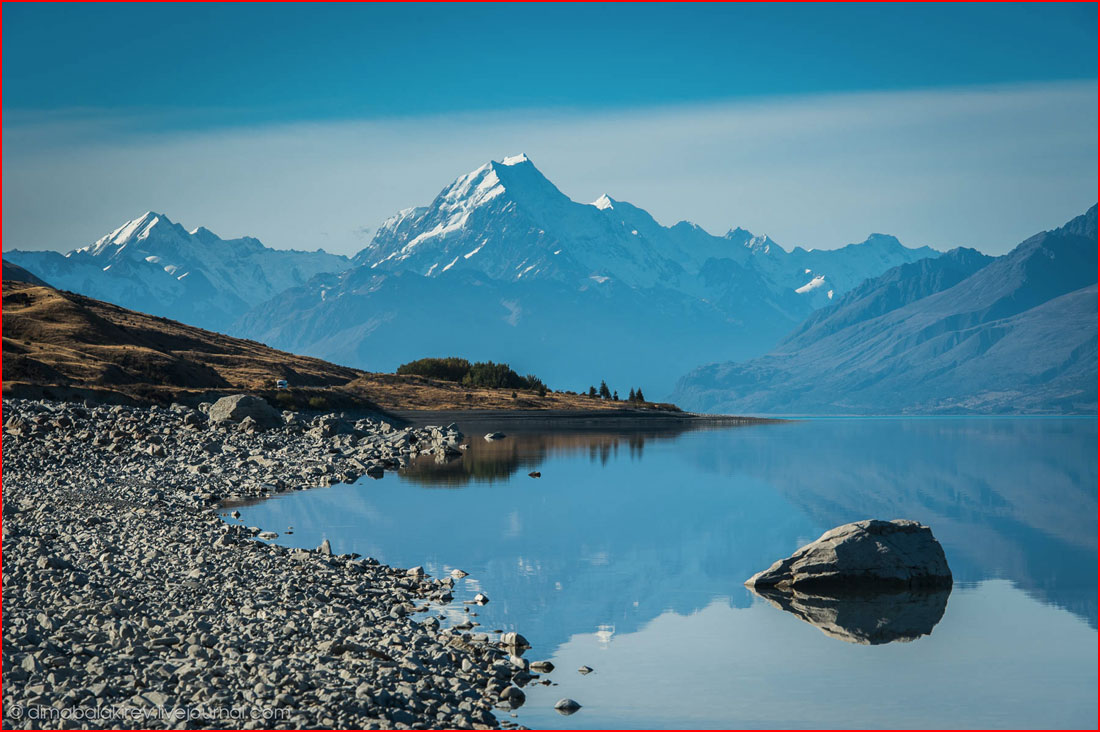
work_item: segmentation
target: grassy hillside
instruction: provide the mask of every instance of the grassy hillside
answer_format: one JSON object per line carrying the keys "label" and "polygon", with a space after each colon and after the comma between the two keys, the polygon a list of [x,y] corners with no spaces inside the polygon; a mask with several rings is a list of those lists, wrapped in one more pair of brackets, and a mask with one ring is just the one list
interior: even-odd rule
{"label": "grassy hillside", "polygon": [[[260,394],[276,405],[297,409],[374,408],[385,410],[448,409],[627,409],[639,406],[554,392],[541,396],[535,391],[473,387],[420,376],[370,373],[272,349],[253,341],[239,339],[137,312],[86,297],[25,282],[6,279],[3,283],[3,395],[132,402],[193,403],[243,391]],[[286,391],[273,389],[276,379],[286,379],[292,387]]]}

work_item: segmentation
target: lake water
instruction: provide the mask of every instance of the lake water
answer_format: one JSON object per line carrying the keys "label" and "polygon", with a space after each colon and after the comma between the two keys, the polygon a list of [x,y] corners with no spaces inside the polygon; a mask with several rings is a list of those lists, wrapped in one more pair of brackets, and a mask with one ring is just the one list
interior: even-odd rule
{"label": "lake water", "polygon": [[[336,553],[355,552],[398,566],[420,565],[439,578],[460,567],[471,575],[458,583],[449,617],[464,616],[462,601],[484,591],[491,601],[476,611],[481,630],[520,630],[533,645],[526,658],[554,662],[553,686],[530,685],[514,720],[535,728],[800,727],[1095,727],[1097,720],[1097,424],[1095,419],[835,419],[672,433],[519,432],[488,444],[479,425],[463,459],[444,465],[422,463],[381,479],[292,493],[241,509],[244,523],[278,531],[294,526],[279,542],[312,549],[327,537]],[[871,517],[916,519],[930,526],[944,548],[956,581],[949,597],[923,605],[891,600],[876,610],[880,628],[866,627],[866,614],[841,606],[826,631],[746,590],[743,580],[838,524]],[[862,645],[841,637],[888,640],[896,617],[909,640]],[[584,705],[572,716],[561,716],[551,707],[564,696]],[[583,664],[596,670],[585,676],[575,670]]]}

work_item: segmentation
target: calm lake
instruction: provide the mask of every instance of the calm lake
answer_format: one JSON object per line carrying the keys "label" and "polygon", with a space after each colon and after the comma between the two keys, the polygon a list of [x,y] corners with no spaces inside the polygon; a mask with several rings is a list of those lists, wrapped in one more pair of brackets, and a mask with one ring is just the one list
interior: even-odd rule
{"label": "calm lake", "polygon": [[[657,433],[513,432],[497,443],[481,439],[492,425],[462,425],[471,446],[461,459],[447,464],[421,463],[378,480],[296,492],[242,508],[242,522],[282,533],[277,542],[312,549],[327,537],[336,553],[356,552],[399,567],[419,565],[438,578],[457,567],[471,574],[458,582],[446,623],[466,615],[462,602],[483,591],[491,602],[474,610],[479,631],[519,630],[533,645],[526,658],[553,661],[556,686],[528,685],[526,705],[497,715],[536,728],[789,727],[1095,727],[1097,720],[1097,425],[1096,419],[974,419],[828,419],[708,430]],[[743,588],[743,580],[836,525],[871,517],[916,519],[930,526],[944,547],[956,582],[949,596],[912,603],[889,600],[873,608],[832,607],[816,625]],[[572,717],[558,714],[552,704],[566,696],[584,705]]]}

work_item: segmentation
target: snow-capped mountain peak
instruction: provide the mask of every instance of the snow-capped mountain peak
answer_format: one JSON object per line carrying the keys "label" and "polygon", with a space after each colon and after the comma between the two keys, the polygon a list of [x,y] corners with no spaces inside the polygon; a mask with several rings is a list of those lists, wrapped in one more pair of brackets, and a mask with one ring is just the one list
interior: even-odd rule
{"label": "snow-capped mountain peak", "polygon": [[781,254],[787,251],[767,235],[756,235],[742,227],[737,227],[727,232],[724,238],[738,245],[742,246],[754,254],[770,254],[774,253]]}
{"label": "snow-capped mountain peak", "polygon": [[605,193],[601,195],[598,199],[591,204],[592,205],[601,210],[613,209],[615,201]]}
{"label": "snow-capped mountain peak", "polygon": [[501,165],[508,166],[518,165],[524,163],[532,163],[525,153],[521,153],[517,155],[506,157],[501,160]]}
{"label": "snow-capped mountain peak", "polygon": [[[427,274],[440,275],[464,264],[485,247],[493,237],[479,234],[482,229],[504,219],[516,219],[514,227],[522,226],[525,233],[545,231],[548,220],[557,220],[572,203],[536,167],[527,155],[520,154],[489,162],[458,178],[441,192],[429,206],[403,210],[383,223],[369,245],[354,258],[354,262],[376,268],[409,268]],[[527,263],[517,271],[516,277],[531,273],[536,267],[529,267]],[[509,238],[519,232],[509,230]]]}
{"label": "snow-capped mountain peak", "polygon": [[4,255],[25,264],[35,272],[47,273],[52,284],[144,312],[171,317],[208,328],[224,328],[245,309],[285,289],[302,284],[315,275],[347,269],[348,258],[326,253],[271,250],[252,237],[224,240],[201,225],[190,232],[161,213],[150,211],[129,221],[93,243],[64,255],[51,251],[23,252],[13,249]]}
{"label": "snow-capped mountain peak", "polygon": [[[712,258],[751,264],[780,290],[805,295],[820,288],[823,300],[828,289],[852,287],[855,273],[870,269],[846,262],[838,266],[852,274],[837,273],[837,266],[821,261],[803,262],[806,249],[794,255],[769,238],[737,227],[723,237],[714,237],[701,228],[685,221],[671,227],[663,226],[642,208],[604,194],[588,205],[571,200],[543,175],[526,154],[491,161],[456,179],[426,207],[407,209],[388,219],[353,262],[381,271],[407,270],[430,278],[468,269],[505,280],[558,279],[587,285],[594,274],[633,287],[672,286],[696,292],[698,286],[690,283]],[[908,250],[898,244],[900,251],[875,246],[859,254],[852,252],[840,258],[873,260],[873,273],[906,260]],[[803,287],[824,271],[829,273],[827,288],[822,278],[811,288]],[[813,269],[813,277],[803,278],[805,268]]]}
{"label": "snow-capped mountain peak", "polygon": [[768,255],[773,253],[773,249],[785,253],[785,250],[767,235],[763,235],[753,236],[744,243],[745,247],[755,254],[761,254]]}
{"label": "snow-capped mountain peak", "polygon": [[142,215],[127,222],[91,245],[77,251],[88,252],[94,256],[115,256],[130,244],[136,241],[146,240],[157,231],[165,230],[182,229],[165,215],[152,211],[148,211]]}

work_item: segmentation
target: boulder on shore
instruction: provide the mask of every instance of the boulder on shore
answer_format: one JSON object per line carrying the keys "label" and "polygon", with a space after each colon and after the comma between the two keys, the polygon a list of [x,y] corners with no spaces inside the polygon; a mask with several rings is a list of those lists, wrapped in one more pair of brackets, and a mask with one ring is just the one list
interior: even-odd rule
{"label": "boulder on shore", "polygon": [[209,408],[208,416],[211,422],[240,422],[249,417],[255,422],[257,427],[264,428],[276,427],[283,423],[281,412],[275,409],[262,398],[244,394],[239,394],[220,398]]}
{"label": "boulder on shore", "polygon": [[928,527],[914,521],[900,520],[866,520],[842,525],[825,533],[817,540],[802,547],[789,557],[776,562],[770,567],[747,580],[745,584],[754,588],[774,588],[782,591],[814,589],[818,591],[932,589],[952,587],[952,577],[943,549]]}

